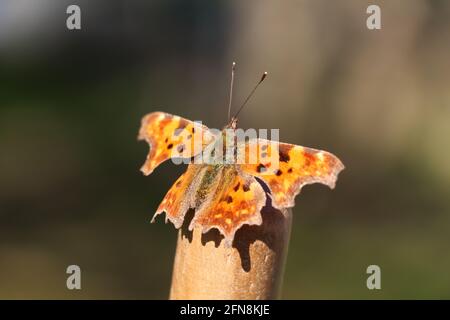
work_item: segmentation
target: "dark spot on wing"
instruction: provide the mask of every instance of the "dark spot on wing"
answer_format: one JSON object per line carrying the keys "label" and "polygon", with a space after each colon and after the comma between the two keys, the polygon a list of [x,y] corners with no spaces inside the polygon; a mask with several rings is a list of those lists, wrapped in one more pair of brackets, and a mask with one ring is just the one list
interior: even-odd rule
{"label": "dark spot on wing", "polygon": [[282,175],[282,171],[281,170],[277,170],[276,175],[278,176]]}
{"label": "dark spot on wing", "polygon": [[280,149],[279,157],[279,161],[282,162],[288,162],[290,159],[289,155],[287,154],[289,153],[282,152]]}
{"label": "dark spot on wing", "polygon": [[262,172],[266,171],[266,167],[262,164],[259,164],[256,169],[258,173],[262,173]]}
{"label": "dark spot on wing", "polygon": [[172,149],[173,148],[173,144],[171,142],[167,147],[168,149]]}
{"label": "dark spot on wing", "polygon": [[249,185],[248,184],[244,184],[242,187],[242,188],[244,192],[248,192],[250,189]]}
{"label": "dark spot on wing", "polygon": [[240,183],[239,181],[235,187],[234,186],[234,191],[237,192],[239,188],[240,184]]}
{"label": "dark spot on wing", "polygon": [[288,162],[290,159],[289,152],[292,148],[293,147],[292,145],[280,144],[279,145],[279,161],[282,162]]}
{"label": "dark spot on wing", "polygon": [[234,199],[230,196],[227,196],[226,201],[227,203],[231,203],[233,200]]}

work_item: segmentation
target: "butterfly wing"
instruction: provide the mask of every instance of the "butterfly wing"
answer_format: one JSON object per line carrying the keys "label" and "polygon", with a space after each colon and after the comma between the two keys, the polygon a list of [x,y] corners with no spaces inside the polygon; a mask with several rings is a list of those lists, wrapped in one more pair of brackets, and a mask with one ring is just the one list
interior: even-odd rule
{"label": "butterfly wing", "polygon": [[236,166],[224,166],[217,176],[218,178],[215,185],[211,185],[211,189],[208,196],[198,208],[196,213],[189,227],[190,230],[197,226],[201,227],[204,233],[212,228],[216,228],[225,236],[225,243],[229,246],[231,245],[236,231],[244,224],[255,225],[260,225],[262,222],[260,211],[266,202],[266,196],[264,190],[255,178],[248,174],[237,170]]}
{"label": "butterfly wing", "polygon": [[201,227],[204,233],[212,228],[216,228],[224,235],[226,244],[231,245],[236,231],[244,224],[255,225],[261,224],[262,220],[260,212],[266,201],[266,196],[263,189],[256,179],[247,173],[239,172],[235,166],[224,166],[218,167],[207,165],[190,164],[186,172],[180,176],[168,192],[159,206],[152,220],[152,223],[158,215],[164,212],[166,213],[166,223],[169,219],[178,229],[182,226],[186,212],[190,208],[195,208],[196,212],[189,227],[190,231],[195,227]]}
{"label": "butterfly wing", "polygon": [[[241,144],[238,148],[239,152],[245,152],[246,155],[257,152],[257,161],[246,162],[240,165],[241,170],[261,179],[270,189],[272,201],[272,206],[279,209],[284,208],[293,207],[295,197],[301,190],[304,185],[315,183],[321,183],[334,188],[339,172],[345,168],[342,162],[335,156],[328,152],[295,145],[283,143],[276,143],[262,139],[257,139]],[[278,161],[270,161],[274,159]]]}
{"label": "butterfly wing", "polygon": [[150,148],[146,161],[140,170],[146,175],[151,174],[156,167],[161,163],[171,158],[181,158],[188,159],[198,154],[208,145],[215,140],[215,136],[207,127],[195,122],[173,115],[161,112],[153,112],[143,117],[139,134],[138,139],[148,141]]}
{"label": "butterfly wing", "polygon": [[166,223],[168,219],[174,224],[176,228],[180,228],[183,223],[185,215],[188,209],[194,206],[195,195],[200,179],[200,174],[203,169],[203,166],[192,164],[190,164],[185,173],[180,176],[172,186],[167,193],[158,208],[152,220],[152,223],[158,215],[164,212],[166,213]]}

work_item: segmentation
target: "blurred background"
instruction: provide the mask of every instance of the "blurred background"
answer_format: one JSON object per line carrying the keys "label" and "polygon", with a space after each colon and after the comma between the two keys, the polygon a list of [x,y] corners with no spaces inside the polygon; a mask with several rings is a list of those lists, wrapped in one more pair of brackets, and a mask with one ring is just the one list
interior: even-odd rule
{"label": "blurred background", "polygon": [[[346,165],[334,191],[320,185],[307,186],[297,198],[282,298],[289,299],[333,298],[350,299],[450,298],[450,2],[410,0],[384,1],[338,0],[242,1],[124,0],[120,1],[0,0],[0,298],[164,299],[168,298],[177,231],[161,219],[155,224],[148,223],[163,196],[184,168],[167,161],[147,178],[139,172],[149,147],[136,139],[142,115],[159,110],[202,121],[211,128],[221,128],[226,122],[230,65],[236,60],[235,102],[241,102],[265,70],[270,75],[241,115],[241,128],[280,128],[281,141],[327,150],[337,155]],[[82,267],[82,291],[66,289],[66,267],[72,263]],[[374,263],[382,267],[382,289],[370,291],[366,288],[366,267]],[[66,7],[72,3],[80,6],[82,30],[70,31],[66,28]],[[381,6],[382,30],[370,31],[366,26],[368,4]]]}

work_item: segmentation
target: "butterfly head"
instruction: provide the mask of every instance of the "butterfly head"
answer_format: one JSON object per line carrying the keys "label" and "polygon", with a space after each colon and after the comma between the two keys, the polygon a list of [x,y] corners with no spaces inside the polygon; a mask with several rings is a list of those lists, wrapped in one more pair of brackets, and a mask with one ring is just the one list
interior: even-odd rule
{"label": "butterfly head", "polygon": [[237,127],[238,118],[236,117],[232,117],[228,124],[224,127],[224,130],[229,129],[231,129],[235,130]]}

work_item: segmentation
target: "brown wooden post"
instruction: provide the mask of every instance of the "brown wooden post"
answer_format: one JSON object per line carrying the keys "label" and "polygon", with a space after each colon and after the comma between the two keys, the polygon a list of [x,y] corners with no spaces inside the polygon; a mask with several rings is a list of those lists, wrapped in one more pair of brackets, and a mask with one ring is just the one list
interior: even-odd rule
{"label": "brown wooden post", "polygon": [[215,228],[204,234],[198,228],[189,233],[186,226],[189,224],[187,216],[184,225],[179,231],[171,285],[170,299],[274,299],[280,298],[280,294],[283,278],[283,274],[288,247],[292,218],[292,212],[289,208],[284,213],[271,207],[265,207],[262,211],[263,224],[259,226],[250,226],[246,225],[237,231],[233,246],[228,248],[224,245],[223,238]]}

